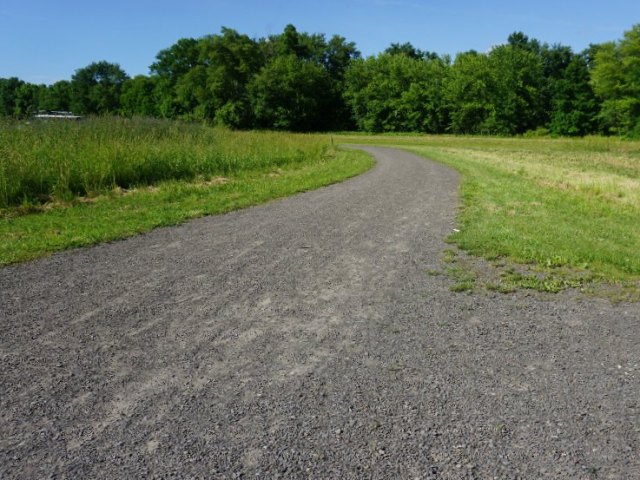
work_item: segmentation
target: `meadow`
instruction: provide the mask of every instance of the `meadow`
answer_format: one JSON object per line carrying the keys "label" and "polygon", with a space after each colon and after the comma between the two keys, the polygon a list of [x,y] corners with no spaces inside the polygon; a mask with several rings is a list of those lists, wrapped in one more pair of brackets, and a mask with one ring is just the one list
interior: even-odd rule
{"label": "meadow", "polygon": [[[402,148],[453,167],[461,173],[458,227],[447,240],[472,256],[485,258],[500,269],[500,276],[484,282],[487,288],[507,292],[522,287],[554,292],[569,287],[590,288],[594,285],[613,285],[622,298],[629,295],[638,297],[640,274],[640,143],[611,137],[587,137],[580,139],[474,137],[470,136],[366,135],[361,134],[309,135],[278,132],[232,131],[198,124],[148,119],[94,118],[79,122],[4,122],[0,129],[0,266],[30,259],[63,249],[123,238],[160,226],[176,224],[195,217],[225,212],[336,182],[368,170],[374,162],[362,152],[341,150],[336,144],[374,144]],[[460,290],[473,286],[477,275],[457,266],[449,268],[460,280]],[[456,255],[444,251],[445,263],[455,263]]]}
{"label": "meadow", "polygon": [[640,142],[608,137],[587,137],[580,139],[472,137],[456,136],[384,136],[346,135],[339,137],[341,142],[383,145],[402,148],[453,167],[461,173],[461,200],[458,231],[452,234],[448,240],[470,254],[488,259],[498,265],[511,264],[527,265],[536,275],[524,276],[508,267],[500,279],[489,284],[490,288],[508,290],[517,285],[555,292],[569,286],[585,287],[596,283],[616,285],[636,295],[640,271]]}
{"label": "meadow", "polygon": [[212,128],[205,125],[153,119],[131,119],[112,117],[98,117],[79,122],[49,122],[35,121],[30,123],[6,121],[0,125],[0,208],[23,204],[32,205],[55,201],[67,201],[84,196],[92,197],[116,188],[130,189],[170,180],[209,180],[214,176],[224,176],[245,171],[275,169],[286,165],[301,164],[321,157],[329,150],[328,137],[260,132],[235,132],[225,129]]}
{"label": "meadow", "polygon": [[336,182],[362,172],[372,166],[372,160],[363,153],[339,151],[333,144],[330,135],[311,135],[268,132],[237,132],[196,124],[164,120],[111,118],[89,118],[79,122],[26,122],[6,121],[0,125],[0,265],[36,258],[59,250],[123,238],[160,226],[171,225],[200,216],[225,212]]}

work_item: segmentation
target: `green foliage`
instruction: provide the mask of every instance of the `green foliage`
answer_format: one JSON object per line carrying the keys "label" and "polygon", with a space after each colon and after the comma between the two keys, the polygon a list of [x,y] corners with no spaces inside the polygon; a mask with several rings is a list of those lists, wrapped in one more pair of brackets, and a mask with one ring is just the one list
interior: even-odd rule
{"label": "green foliage", "polygon": [[[543,111],[542,113],[545,125],[549,123],[553,115],[554,107],[554,98],[558,93],[559,83],[564,78],[566,70],[575,56],[570,47],[555,44],[551,46],[544,44],[540,49],[540,56],[543,68],[544,82],[541,91],[541,102]],[[588,82],[588,69],[587,71],[587,84]]]}
{"label": "green foliage", "polygon": [[458,54],[451,68],[449,81],[446,85],[445,96],[451,120],[448,130],[452,132],[465,134],[480,133],[490,133],[487,129],[487,123],[489,118],[494,115],[495,107],[492,101],[495,89],[493,74],[488,57],[474,52]]}
{"label": "green foliage", "polygon": [[382,54],[362,60],[355,44],[338,35],[328,38],[323,34],[300,32],[291,24],[280,33],[256,40],[227,27],[218,34],[182,39],[158,53],[149,75],[129,79],[116,63],[97,62],[76,71],[71,82],[63,81],[50,86],[28,84],[16,78],[0,79],[0,116],[27,118],[38,110],[71,110],[81,114],[121,114],[201,121],[238,129],[269,128],[301,131],[356,129],[374,132],[407,132],[511,135],[546,130],[555,136],[581,136],[596,133],[640,136],[640,26],[634,26],[620,41],[590,46],[581,55],[560,44],[548,45],[519,32],[512,33],[504,43],[483,54],[473,50],[458,54],[454,60],[416,47],[410,43],[392,43]]}
{"label": "green foliage", "polygon": [[553,111],[549,129],[555,134],[567,136],[583,136],[596,130],[597,122],[598,105],[595,95],[589,82],[589,73],[586,60],[581,56],[574,56],[562,74],[560,78],[556,80],[552,97]]}
{"label": "green foliage", "polygon": [[521,46],[519,41],[496,47],[487,55],[481,55],[474,52],[469,52],[458,55],[451,69],[450,81],[447,85],[446,96],[451,119],[449,130],[456,133],[501,134],[505,135],[522,133],[541,125],[542,107],[540,100],[543,83],[542,63],[540,57],[529,49]]}
{"label": "green foliage", "polygon": [[122,87],[128,77],[119,65],[101,61],[89,65],[76,71],[71,80],[71,88],[72,92],[71,107],[74,112],[81,114],[96,114],[117,113],[120,107],[120,98]]}
{"label": "green foliage", "polygon": [[[199,107],[204,106],[204,117],[237,128],[250,127],[251,119],[249,113],[247,86],[250,80],[257,74],[264,63],[258,44],[245,35],[241,35],[232,29],[222,28],[222,35],[215,35],[202,38],[199,42],[200,51],[199,62],[201,71],[195,84],[197,90],[196,99]],[[221,109],[223,114],[218,114]]]}
{"label": "green foliage", "polygon": [[612,42],[601,45],[595,54],[591,80],[595,92],[602,101],[600,119],[605,130],[610,133],[632,135],[640,129],[640,25],[639,23],[630,30],[624,33],[623,39],[616,43]]}
{"label": "green foliage", "polygon": [[187,73],[193,68],[199,64],[199,51],[198,40],[191,38],[184,38],[179,40],[172,46],[159,52],[156,57],[156,61],[150,67],[150,71],[155,75],[167,79],[170,84],[175,84],[179,78]]}
{"label": "green foliage", "polygon": [[156,99],[157,77],[148,77],[140,75],[126,81],[123,85],[120,100],[120,111],[123,115],[130,116],[144,116],[148,117],[159,116],[159,112]]}
{"label": "green foliage", "polygon": [[520,134],[541,124],[542,106],[540,101],[543,82],[542,64],[539,55],[525,48],[515,47],[511,45],[495,47],[489,54],[489,65],[493,75],[495,89],[493,92],[492,103],[495,107],[486,122],[486,126],[490,133],[507,134]]}
{"label": "green foliage", "polygon": [[[173,46],[160,52],[155,63],[151,66],[151,70],[158,82],[158,94],[164,107],[163,116],[187,118],[220,122],[238,128],[250,126],[250,119],[238,112],[248,111],[248,101],[246,87],[249,81],[259,70],[264,62],[259,46],[254,40],[231,29],[223,28],[220,35],[210,35],[197,40],[193,39],[181,39]],[[226,113],[218,117],[217,112],[221,109]]]}
{"label": "green foliage", "polygon": [[446,122],[441,90],[446,78],[446,64],[440,59],[424,61],[402,54],[384,54],[379,56],[355,61],[347,72],[344,93],[347,104],[351,107],[356,124],[361,130],[377,132],[409,131],[438,133],[444,130]]}
{"label": "green foliage", "polygon": [[26,83],[14,77],[7,79],[0,79],[0,116],[12,116],[22,118],[26,117],[34,113],[38,110],[41,99],[47,88],[43,85],[37,85]]}
{"label": "green foliage", "polygon": [[328,147],[328,139],[288,137],[283,134],[268,134],[233,132],[224,129],[162,120],[114,118],[90,118],[80,122],[33,122],[29,124],[1,121],[0,137],[0,207],[39,204],[109,191],[116,187],[128,189],[170,180],[192,180],[199,176],[226,175],[263,168],[276,168],[280,166],[323,156]]}
{"label": "green foliage", "polygon": [[17,89],[15,93],[15,99],[13,115],[20,118],[25,118],[35,113],[39,110],[39,106],[41,94],[45,87],[26,83],[22,83]]}
{"label": "green foliage", "polygon": [[435,53],[422,50],[415,48],[411,43],[407,42],[403,44],[397,43],[392,43],[384,52],[385,54],[394,55],[404,55],[416,60],[420,59],[431,60],[436,60],[440,57]]}
{"label": "green foliage", "polygon": [[[603,281],[624,284],[629,281],[640,292],[640,237],[637,232],[640,215],[640,142],[602,137],[588,137],[581,139],[469,137],[441,136],[338,136],[345,143],[369,143],[407,148],[428,158],[442,162],[455,168],[462,174],[461,206],[457,230],[448,240],[468,252],[485,258],[510,260],[528,266],[523,278],[512,276],[501,279],[506,289],[511,285],[548,291]],[[444,253],[444,260],[449,263],[459,262],[453,250]]]}
{"label": "green foliage", "polygon": [[523,50],[535,54],[539,54],[541,50],[541,46],[539,41],[535,39],[531,39],[521,31],[511,33],[507,40],[507,44],[515,49]]}
{"label": "green foliage", "polygon": [[6,79],[4,78],[0,78],[0,115],[5,116],[12,116],[14,113],[14,109],[17,89],[23,82],[15,77]]}
{"label": "green foliage", "polygon": [[[173,46],[160,52],[155,63],[151,67],[152,75],[158,79],[156,94],[158,115],[210,121],[235,128],[250,128],[255,127],[297,130],[324,129],[349,126],[349,115],[340,95],[344,73],[352,59],[360,56],[354,44],[339,36],[334,36],[328,41],[320,34],[299,33],[293,25],[288,25],[282,34],[259,40],[252,39],[231,29],[223,28],[220,35],[212,35],[197,39],[181,39]],[[281,80],[287,93],[279,93],[276,84]],[[294,71],[300,66],[301,72]]]}
{"label": "green foliage", "polygon": [[270,127],[275,129],[295,131],[306,131],[321,130],[327,128],[327,120],[331,115],[330,108],[332,104],[331,100],[334,95],[330,77],[327,71],[319,65],[292,55],[277,57],[256,76],[249,87],[252,104],[258,126],[266,128]]}
{"label": "green foliage", "polygon": [[156,107],[160,116],[164,118],[175,118],[184,113],[180,106],[176,93],[176,84],[192,70],[198,66],[199,53],[198,40],[190,38],[184,38],[179,40],[172,46],[159,52],[156,57],[156,61],[150,66],[152,77],[156,79],[156,86],[154,94],[156,98]]}
{"label": "green foliage", "polygon": [[55,83],[47,88],[42,90],[39,105],[39,110],[46,110],[71,111],[71,101],[72,97],[71,82],[63,80]]}
{"label": "green foliage", "polygon": [[[82,132],[76,131],[77,123],[69,130],[61,129],[61,125],[46,125],[36,138],[33,131],[26,132],[23,140],[42,141],[42,136],[64,136],[59,145],[77,140],[90,152],[98,154],[101,148],[120,152],[118,168],[137,167],[145,155],[151,160],[166,151],[166,161],[178,150],[174,144],[180,141],[180,148],[187,151],[193,171],[202,171],[202,164],[209,163],[217,169],[227,172],[224,177],[200,175],[193,178],[171,179],[159,182],[148,188],[142,187],[127,190],[109,189],[91,198],[74,199],[67,203],[56,202],[43,206],[25,204],[0,211],[0,265],[37,258],[50,252],[127,237],[160,226],[170,225],[203,215],[222,213],[336,182],[360,173],[372,166],[373,160],[361,151],[335,151],[327,137],[276,133],[236,132],[164,121],[157,125],[147,120],[99,119],[81,127]],[[158,169],[174,168],[157,160],[154,166]],[[97,170],[105,164],[87,164]],[[131,150],[134,141],[138,148]],[[166,143],[161,139],[168,136]]]}
{"label": "green foliage", "polygon": [[343,37],[335,35],[323,46],[322,63],[334,81],[340,81],[343,79],[345,72],[353,60],[360,58],[360,53],[357,49],[355,43],[349,42]]}
{"label": "green foliage", "polygon": [[[305,112],[305,118],[317,117],[312,123],[320,125],[322,129],[343,129],[352,127],[351,115],[340,93],[344,90],[344,76],[351,62],[361,56],[353,42],[349,42],[343,37],[334,34],[328,42],[323,34],[299,33],[293,25],[288,25],[282,34],[272,36],[259,43],[268,62],[263,70],[273,70],[282,69],[282,64],[293,60],[280,60],[278,68],[271,65],[280,58],[294,57],[311,65],[321,67],[328,76],[321,75],[317,68],[305,68],[312,77],[309,82],[317,82],[320,76],[326,77],[321,83],[328,83],[315,93],[311,92],[298,92],[303,97],[299,103],[316,104],[326,109],[322,113]],[[299,78],[294,83],[288,82],[287,86],[294,94],[296,84],[304,88],[309,83]],[[281,111],[281,116],[291,116],[284,112],[291,107],[283,95],[279,97],[285,102],[276,109]],[[257,122],[257,126],[264,126],[265,116],[261,114]],[[254,89],[253,106],[263,105],[261,101],[257,103]],[[291,129],[303,131],[309,128],[302,126]],[[312,103],[308,97],[309,93],[317,97]],[[257,83],[264,83],[264,78],[256,79]],[[273,76],[274,72],[268,72],[265,76]],[[258,77],[266,72],[262,71]]]}

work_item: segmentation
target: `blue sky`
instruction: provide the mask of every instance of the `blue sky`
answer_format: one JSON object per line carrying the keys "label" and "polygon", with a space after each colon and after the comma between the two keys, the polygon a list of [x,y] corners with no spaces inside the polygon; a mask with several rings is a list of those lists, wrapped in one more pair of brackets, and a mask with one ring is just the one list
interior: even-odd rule
{"label": "blue sky", "polygon": [[146,74],[157,53],[184,37],[198,37],[219,32],[223,25],[257,38],[281,32],[286,24],[293,23],[301,32],[339,34],[356,43],[364,55],[377,54],[393,42],[410,42],[421,49],[454,55],[458,52],[473,49],[486,52],[492,45],[503,43],[511,32],[519,30],[544,42],[568,45],[579,52],[589,44],[619,39],[634,23],[640,23],[640,0],[554,0],[517,1],[497,0],[474,1],[466,0],[271,0],[110,0],[106,1],[80,0],[0,0],[0,77],[16,76],[32,83],[50,83],[71,77],[75,70],[96,61],[105,60],[119,64],[129,75]]}

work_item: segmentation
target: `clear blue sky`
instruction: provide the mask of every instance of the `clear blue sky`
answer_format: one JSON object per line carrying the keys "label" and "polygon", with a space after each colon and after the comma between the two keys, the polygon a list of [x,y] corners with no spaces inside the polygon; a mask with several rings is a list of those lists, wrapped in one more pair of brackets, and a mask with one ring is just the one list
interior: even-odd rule
{"label": "clear blue sky", "polygon": [[50,83],[71,77],[75,70],[96,61],[105,60],[119,64],[129,75],[146,74],[157,53],[184,37],[198,37],[219,32],[223,25],[257,38],[281,32],[286,24],[292,23],[301,31],[312,33],[339,34],[356,43],[364,55],[377,54],[393,42],[410,42],[421,49],[454,55],[458,52],[473,49],[486,52],[492,45],[503,43],[511,32],[519,30],[543,42],[565,44],[579,52],[590,44],[619,39],[633,24],[640,23],[640,0],[536,0],[532,1],[498,0],[204,0],[0,0],[0,77],[16,76],[32,83]]}

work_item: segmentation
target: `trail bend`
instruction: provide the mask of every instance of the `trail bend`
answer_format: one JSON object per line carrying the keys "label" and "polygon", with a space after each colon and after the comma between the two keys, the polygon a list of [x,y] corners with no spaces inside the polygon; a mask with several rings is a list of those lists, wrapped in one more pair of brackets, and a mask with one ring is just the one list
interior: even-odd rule
{"label": "trail bend", "polygon": [[444,239],[455,225],[459,176],[454,171],[406,152],[384,148],[362,147],[377,158],[376,168],[347,182],[229,214],[204,218],[118,242],[65,252],[39,261],[0,269],[0,478],[595,478],[640,478],[640,313],[637,305],[615,305],[570,294],[547,296],[452,293],[448,277],[427,275],[428,270],[443,270]]}

